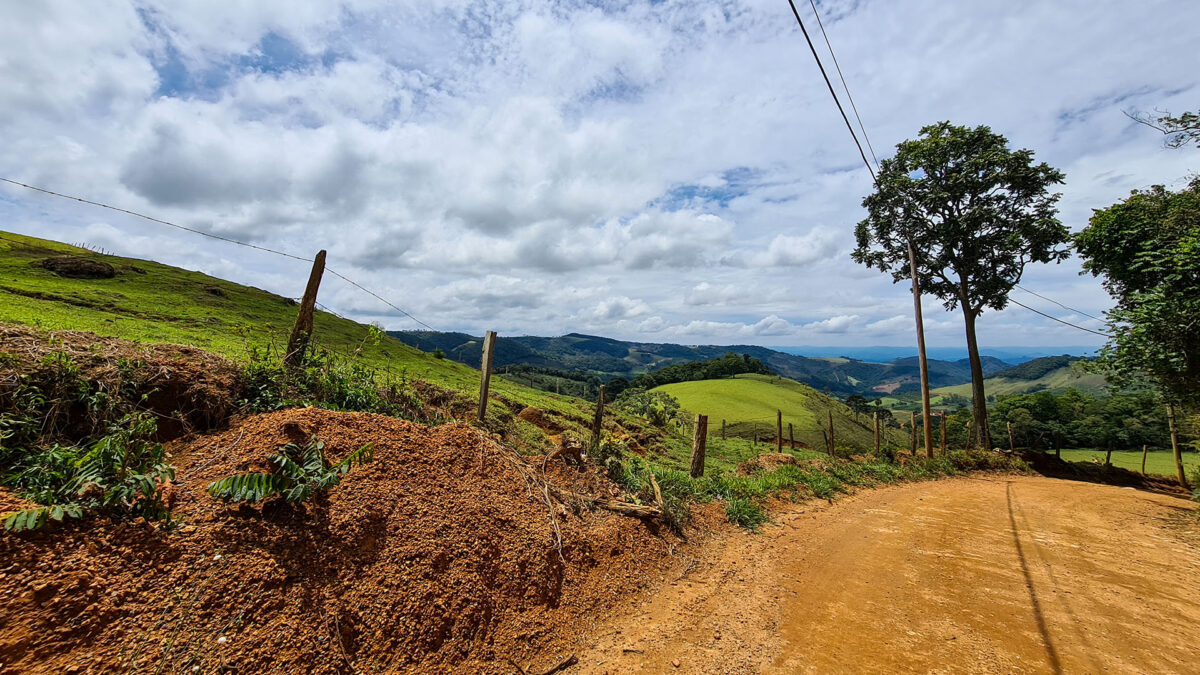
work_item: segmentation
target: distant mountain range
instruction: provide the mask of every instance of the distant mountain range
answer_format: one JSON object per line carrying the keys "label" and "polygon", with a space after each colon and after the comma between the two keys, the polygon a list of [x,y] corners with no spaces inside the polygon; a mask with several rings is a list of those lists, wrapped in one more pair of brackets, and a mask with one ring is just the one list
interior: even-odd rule
{"label": "distant mountain range", "polygon": [[[694,346],[663,343],[637,343],[575,333],[557,337],[502,337],[497,340],[494,367],[523,365],[594,374],[604,379],[619,377],[628,378],[672,364],[719,357],[729,352],[749,355],[760,360],[776,373],[837,395],[860,394],[867,396],[902,393],[919,390],[919,370],[917,357],[897,358],[883,363],[836,357],[808,357],[751,345],[717,346],[712,345]],[[423,331],[393,331],[388,334],[405,343],[427,352],[441,350],[447,358],[478,368],[482,353],[482,338],[462,333]],[[969,364],[966,358],[953,361],[930,359],[929,364],[931,386],[940,387],[970,382]],[[982,359],[985,376],[1010,368],[1013,364],[986,355]]]}

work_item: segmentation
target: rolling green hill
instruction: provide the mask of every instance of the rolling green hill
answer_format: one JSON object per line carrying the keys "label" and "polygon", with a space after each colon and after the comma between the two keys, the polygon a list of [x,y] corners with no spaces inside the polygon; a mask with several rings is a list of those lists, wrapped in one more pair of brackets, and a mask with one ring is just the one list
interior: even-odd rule
{"label": "rolling green hill", "polygon": [[[290,299],[200,273],[143,260],[101,254],[66,244],[0,231],[0,322],[20,323],[47,330],[79,330],[146,343],[176,343],[192,345],[239,360],[246,360],[251,350],[285,343],[296,314],[296,303]],[[369,327],[319,310],[315,320],[314,338],[319,346],[345,355],[359,351],[364,364],[469,394],[478,389],[479,371],[453,361],[438,358],[386,336],[376,342],[370,339]],[[585,402],[528,388],[504,380],[493,379],[493,392],[524,404],[587,416]],[[59,256],[76,256],[111,265],[115,274],[110,278],[66,278],[42,266],[45,259]]]}
{"label": "rolling green hill", "polygon": [[[845,405],[805,384],[777,376],[747,374],[725,379],[684,382],[657,387],[654,391],[663,391],[678,399],[682,408],[690,412],[708,416],[710,432],[719,432],[721,421],[725,420],[729,433],[744,437],[774,438],[777,411],[782,411],[785,439],[789,422],[793,425],[797,441],[819,449],[825,448],[821,427],[831,411],[834,417],[835,437],[839,447],[848,446],[863,450],[870,449],[874,443],[870,417],[856,415]],[[907,442],[898,430],[889,430],[886,436],[896,443]]]}
{"label": "rolling green hill", "polygon": [[[985,390],[988,396],[1021,393],[1029,393],[1046,390],[1057,393],[1073,388],[1087,394],[1100,395],[1107,392],[1107,384],[1103,375],[1084,371],[1082,360],[1075,360],[1065,365],[1059,366],[1048,371],[1028,369],[1033,374],[1042,373],[1033,379],[1026,379],[1019,376],[1023,372],[1004,371],[985,380]],[[940,387],[933,390],[934,394],[947,395],[954,394],[970,398],[971,394],[970,383],[959,385]],[[1061,357],[1048,357],[1049,360]]]}

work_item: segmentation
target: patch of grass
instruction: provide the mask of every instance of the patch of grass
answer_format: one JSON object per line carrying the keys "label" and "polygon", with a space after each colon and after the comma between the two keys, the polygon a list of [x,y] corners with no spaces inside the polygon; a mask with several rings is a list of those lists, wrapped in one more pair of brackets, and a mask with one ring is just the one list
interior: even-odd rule
{"label": "patch of grass", "polygon": [[767,521],[767,515],[762,507],[746,498],[734,498],[727,503],[725,510],[727,518],[733,523],[749,530],[756,531],[760,525]]}
{"label": "patch of grass", "polygon": [[[1176,475],[1173,454],[1170,450],[1152,450],[1147,453],[1146,469],[1147,473],[1174,478]],[[1129,451],[1115,450],[1112,454],[1112,465],[1140,473],[1142,455],[1141,451]],[[1093,462],[1104,464],[1105,450],[1074,449],[1068,450],[1061,451],[1062,460],[1073,462]],[[1200,470],[1200,453],[1189,451],[1182,453],[1185,471]]]}
{"label": "patch of grass", "polygon": [[[777,411],[783,412],[783,435],[787,438],[789,423],[793,426],[795,440],[816,449],[825,449],[825,443],[822,427],[827,424],[829,413],[833,414],[838,449],[850,452],[860,452],[873,447],[873,433],[869,416],[855,414],[840,401],[825,395],[802,383],[777,376],[745,374],[730,378],[684,382],[661,386],[652,390],[668,393],[678,399],[682,408],[692,414],[708,415],[710,439],[719,436],[722,419],[727,423],[727,435],[743,438],[757,437],[769,443],[774,443]],[[900,443],[898,432],[889,430],[885,438],[895,443]]]}

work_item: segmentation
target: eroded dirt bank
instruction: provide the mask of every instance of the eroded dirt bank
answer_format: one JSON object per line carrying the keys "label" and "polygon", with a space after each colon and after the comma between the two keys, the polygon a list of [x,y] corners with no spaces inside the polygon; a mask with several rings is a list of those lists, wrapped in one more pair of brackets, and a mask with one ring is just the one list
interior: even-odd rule
{"label": "eroded dirt bank", "polygon": [[701,558],[679,566],[672,582],[615,616],[579,645],[582,673],[695,672],[710,673],[771,672],[1194,672],[1200,658],[1196,629],[1200,624],[1200,530],[1189,513],[1196,505],[1179,498],[1102,485],[1030,477],[958,478],[864,492],[832,505],[806,504],[785,511],[761,535],[727,534],[700,551]]}

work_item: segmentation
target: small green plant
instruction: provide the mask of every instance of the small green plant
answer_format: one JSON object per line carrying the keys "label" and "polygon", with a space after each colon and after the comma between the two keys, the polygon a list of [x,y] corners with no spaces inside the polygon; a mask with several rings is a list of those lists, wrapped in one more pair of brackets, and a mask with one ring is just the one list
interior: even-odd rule
{"label": "small green plant", "polygon": [[71,503],[63,505],[44,506],[22,510],[12,514],[4,520],[4,530],[18,532],[40,529],[48,520],[61,521],[66,517],[79,518],[83,515],[82,509],[78,504]]}
{"label": "small green plant", "polygon": [[764,510],[754,502],[746,498],[739,497],[728,500],[725,511],[728,519],[734,524],[747,529],[756,531],[759,526],[767,520],[767,516]]}
{"label": "small green plant", "polygon": [[445,353],[442,349],[438,348],[433,350],[431,354],[435,359],[445,359]]}
{"label": "small green plant", "polygon": [[292,443],[282,447],[268,459],[276,467],[271,473],[253,472],[231,476],[209,484],[208,492],[212,497],[226,501],[241,501],[256,502],[277,495],[292,503],[306,501],[315,494],[324,492],[335,486],[353,467],[369,461],[373,454],[373,444],[367,443],[336,464],[330,465],[324,455],[324,444],[313,435],[303,446]]}

